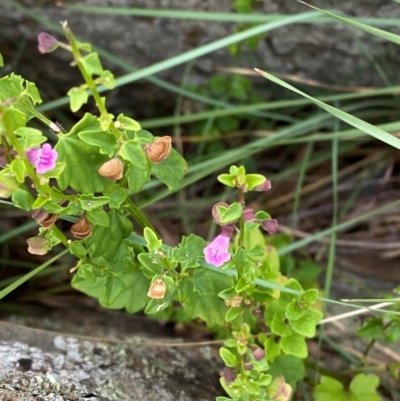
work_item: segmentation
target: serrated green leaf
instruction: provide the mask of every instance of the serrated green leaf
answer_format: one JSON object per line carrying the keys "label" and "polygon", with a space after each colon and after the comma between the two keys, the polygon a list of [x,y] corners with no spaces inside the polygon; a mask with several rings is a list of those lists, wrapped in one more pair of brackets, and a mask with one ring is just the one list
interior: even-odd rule
{"label": "serrated green leaf", "polygon": [[383,329],[384,324],[382,318],[380,317],[376,317],[378,318],[374,318],[368,319],[368,320],[365,324],[356,331],[356,334],[361,337],[364,338],[371,340],[376,339],[374,340],[382,339],[382,338],[384,334],[384,327]]}
{"label": "serrated green leaf", "polygon": [[284,337],[282,337],[279,342],[279,345],[283,352],[289,355],[292,355],[302,359],[304,359],[307,357],[308,353],[307,345],[304,337],[300,335],[295,334]]}
{"label": "serrated green leaf", "polygon": [[294,356],[290,355],[281,355],[276,357],[274,361],[270,364],[270,368],[269,373],[274,377],[282,376],[285,378],[285,382],[289,384],[293,389],[296,388],[296,383],[301,380],[305,377],[305,369],[303,360]]}
{"label": "serrated green leaf", "polygon": [[90,75],[101,75],[103,71],[103,70],[98,54],[95,52],[91,52],[80,59],[80,61],[86,70]]}
{"label": "serrated green leaf", "polygon": [[315,309],[309,309],[301,314],[301,316],[294,321],[290,320],[290,324],[297,333],[309,338],[314,337],[315,333],[316,326],[322,317],[322,312]]}
{"label": "serrated green leaf", "polygon": [[194,268],[199,266],[198,260],[204,255],[203,251],[206,246],[206,241],[202,238],[191,233],[188,237],[183,236],[182,240],[178,247],[174,248],[173,255],[173,259],[180,263],[181,267],[181,272],[189,268]]}
{"label": "serrated green leaf", "polygon": [[55,148],[58,153],[58,160],[66,163],[65,169],[57,180],[60,189],[65,190],[68,186],[78,192],[92,193],[99,192],[110,192],[112,188],[116,185],[113,181],[101,176],[98,172],[99,167],[110,159],[107,155],[101,155],[98,150],[98,147],[87,144],[80,139],[78,135],[80,131],[99,128],[99,124],[95,116],[89,114],[85,114],[84,118],[74,126],[69,134],[59,134],[58,138],[59,140]]}
{"label": "serrated green leaf", "polygon": [[26,150],[30,148],[36,147],[40,147],[41,144],[47,141],[47,138],[43,135],[41,131],[33,128],[25,127],[20,127],[15,131],[16,135],[21,137],[24,138],[23,148]]}
{"label": "serrated green leaf", "polygon": [[123,159],[129,161],[133,165],[140,169],[145,170],[149,168],[148,158],[147,160],[146,154],[142,147],[137,144],[137,143],[132,141],[128,141],[123,144],[120,150],[119,154]]}
{"label": "serrated green leaf", "polygon": [[95,283],[96,281],[96,276],[91,265],[87,264],[84,264],[79,267],[79,276],[90,283]]}
{"label": "serrated green leaf", "polygon": [[110,199],[109,206],[112,208],[116,209],[120,208],[121,204],[125,201],[128,195],[128,191],[124,188],[120,187],[117,187],[108,195]]}
{"label": "serrated green leaf", "polygon": [[118,143],[116,138],[112,133],[101,130],[89,130],[87,131],[83,131],[78,134],[79,138],[84,142],[90,145],[97,146],[100,148],[100,153],[103,154],[108,155],[110,158],[114,156]]}
{"label": "serrated green leaf", "polygon": [[82,106],[87,103],[89,96],[89,95],[86,89],[82,87],[74,87],[69,90],[67,94],[70,98],[70,107],[72,112],[76,112],[79,111]]}
{"label": "serrated green leaf", "polygon": [[116,83],[116,81],[113,74],[108,70],[104,70],[96,80],[96,84],[100,84],[104,85],[107,89],[112,89],[115,87]]}
{"label": "serrated green leaf", "polygon": [[174,191],[179,189],[180,182],[186,173],[187,169],[187,163],[182,157],[175,149],[171,149],[169,156],[158,164],[152,164],[152,173],[161,181],[168,186],[169,190]]}
{"label": "serrated green leaf", "polygon": [[159,261],[153,258],[150,254],[146,253],[142,253],[138,255],[138,259],[140,263],[143,270],[143,272],[146,276],[147,277],[151,279],[152,278],[156,275],[158,275],[163,271],[164,267]]}
{"label": "serrated green leaf", "polygon": [[42,102],[42,98],[41,100],[40,94],[37,88],[35,83],[27,81],[25,81],[26,87],[25,91],[23,93],[24,96],[28,96],[34,105],[37,104],[41,104]]}
{"label": "serrated green leaf", "polygon": [[275,358],[279,355],[280,355],[281,351],[279,344],[275,341],[275,338],[271,337],[268,337],[264,343],[264,347],[266,352],[266,357],[268,361],[274,361]]}
{"label": "serrated green leaf", "polygon": [[20,95],[23,90],[23,85],[24,81],[23,78],[13,73],[7,76],[0,79],[0,99],[2,102],[11,99],[18,99]]}
{"label": "serrated green leaf", "polygon": [[343,385],[337,380],[326,376],[322,376],[320,382],[316,387],[313,393],[315,401],[349,401],[349,395],[344,389]]}
{"label": "serrated green leaf", "polygon": [[21,127],[25,127],[27,120],[26,114],[12,107],[10,107],[3,112],[1,117],[5,128],[7,132],[11,132],[14,133],[17,129]]}
{"label": "serrated green leaf", "polygon": [[100,296],[100,301],[102,305],[109,306],[114,303],[117,298],[122,292],[124,288],[124,283],[121,277],[112,275],[107,275],[105,281],[102,294]]}
{"label": "serrated green leaf", "polygon": [[353,397],[355,401],[382,401],[382,399],[377,393],[377,389],[379,385],[379,377],[375,375],[370,374],[358,373],[353,379],[350,384],[349,390]]}

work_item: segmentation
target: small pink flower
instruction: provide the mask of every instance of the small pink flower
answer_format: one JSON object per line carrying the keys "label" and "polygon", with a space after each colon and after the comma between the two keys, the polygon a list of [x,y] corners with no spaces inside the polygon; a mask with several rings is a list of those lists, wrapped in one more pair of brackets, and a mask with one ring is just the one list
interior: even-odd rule
{"label": "small pink flower", "polygon": [[55,168],[58,155],[57,151],[53,149],[50,144],[46,143],[40,148],[33,148],[26,151],[26,154],[29,161],[35,168],[38,174],[42,174],[52,170]]}
{"label": "small pink flower", "polygon": [[253,209],[249,207],[245,207],[243,210],[243,217],[246,222],[250,222],[255,220],[255,218],[254,209]]}
{"label": "small pink flower", "polygon": [[269,220],[264,220],[262,223],[262,227],[270,234],[274,234],[278,229],[278,221],[275,219],[267,219]]}
{"label": "small pink flower", "polygon": [[230,241],[230,237],[222,234],[219,234],[204,250],[205,258],[206,262],[217,267],[220,267],[231,259],[231,256],[228,251]]}
{"label": "small pink flower", "polygon": [[45,32],[40,32],[37,38],[38,40],[38,48],[39,52],[43,54],[52,52],[53,51],[58,47],[58,43],[57,39],[53,36]]}

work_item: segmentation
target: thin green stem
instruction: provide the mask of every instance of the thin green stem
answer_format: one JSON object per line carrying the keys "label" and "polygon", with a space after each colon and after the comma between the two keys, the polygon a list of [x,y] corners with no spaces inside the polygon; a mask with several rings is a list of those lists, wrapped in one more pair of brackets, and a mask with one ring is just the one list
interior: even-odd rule
{"label": "thin green stem", "polygon": [[143,228],[147,227],[154,231],[158,237],[160,237],[156,230],[151,223],[147,218],[135,205],[130,198],[126,198],[126,204],[130,213],[134,218]]}

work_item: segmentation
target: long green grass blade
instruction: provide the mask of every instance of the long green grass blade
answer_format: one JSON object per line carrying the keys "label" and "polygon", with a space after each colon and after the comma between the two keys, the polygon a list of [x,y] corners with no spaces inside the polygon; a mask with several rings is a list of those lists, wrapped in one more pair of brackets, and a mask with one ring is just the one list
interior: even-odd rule
{"label": "long green grass blade", "polygon": [[282,80],[266,72],[256,69],[256,71],[266,78],[308,99],[332,115],[370,135],[400,150],[400,139],[379,128],[360,119],[310,96],[294,87]]}
{"label": "long green grass blade", "polygon": [[371,26],[366,24],[361,23],[354,20],[342,17],[338,15],[318,8],[310,5],[302,1],[298,0],[299,2],[304,4],[311,8],[321,12],[331,17],[356,27],[374,35],[397,44],[400,44],[400,36]]}
{"label": "long green grass blade", "polygon": [[67,253],[70,251],[66,248],[65,250],[61,252],[38,267],[22,277],[14,281],[14,282],[4,289],[0,291],[0,299],[2,299],[7,295],[13,291],[18,287],[39,273],[47,267]]}

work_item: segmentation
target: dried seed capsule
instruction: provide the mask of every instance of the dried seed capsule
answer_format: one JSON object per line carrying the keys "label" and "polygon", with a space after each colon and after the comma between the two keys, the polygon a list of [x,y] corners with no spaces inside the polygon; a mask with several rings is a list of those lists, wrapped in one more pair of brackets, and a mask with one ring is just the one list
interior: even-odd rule
{"label": "dried seed capsule", "polygon": [[92,226],[88,219],[84,216],[83,215],[76,223],[72,225],[71,230],[71,232],[75,238],[82,239],[89,237],[92,233]]}
{"label": "dried seed capsule", "polygon": [[54,224],[58,217],[58,215],[53,213],[47,213],[44,209],[40,208],[39,208],[32,213],[32,217],[43,227],[47,229],[51,228],[53,224]]}
{"label": "dried seed capsule", "polygon": [[162,137],[157,139],[153,142],[145,145],[144,148],[148,158],[154,163],[159,163],[163,160],[169,156],[171,148],[171,137],[167,136]]}
{"label": "dried seed capsule", "polygon": [[166,284],[160,279],[156,279],[151,285],[147,294],[150,298],[155,299],[163,299],[166,291]]}
{"label": "dried seed capsule", "polygon": [[109,179],[114,180],[118,180],[122,178],[123,176],[124,170],[122,161],[117,157],[113,157],[115,158],[111,159],[103,164],[98,170],[99,174]]}
{"label": "dried seed capsule", "polygon": [[39,235],[39,236],[32,237],[26,240],[28,244],[28,251],[30,254],[39,255],[43,255],[47,254],[48,250],[49,242],[47,238],[43,236]]}

